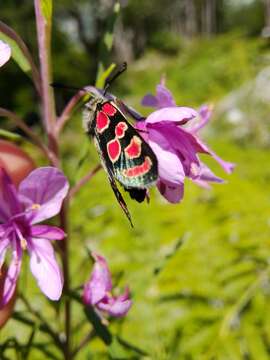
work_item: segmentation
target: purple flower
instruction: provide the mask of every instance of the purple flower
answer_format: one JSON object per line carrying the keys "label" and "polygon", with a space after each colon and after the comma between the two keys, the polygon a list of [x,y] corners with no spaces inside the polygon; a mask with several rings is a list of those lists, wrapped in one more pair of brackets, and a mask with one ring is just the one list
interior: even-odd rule
{"label": "purple flower", "polygon": [[112,285],[111,274],[106,261],[103,257],[93,252],[92,255],[95,260],[95,262],[92,273],[88,282],[84,285],[83,299],[85,304],[88,305],[95,306],[99,310],[105,312],[114,317],[121,317],[127,314],[133,302],[129,299],[129,291],[126,287],[125,292],[117,297],[114,297],[111,293],[112,289]]}
{"label": "purple flower", "polygon": [[10,58],[11,54],[11,49],[9,45],[1,40],[0,41],[0,67],[4,65]]}
{"label": "purple flower", "polygon": [[51,244],[51,240],[60,240],[64,238],[65,234],[61,229],[53,226],[43,225],[35,225],[44,220],[52,217],[59,213],[63,200],[67,194],[69,185],[66,178],[61,171],[53,167],[42,167],[31,172],[20,184],[17,190],[9,177],[3,168],[0,168],[0,266],[3,264],[7,250],[11,250],[12,256],[4,286],[3,297],[0,302],[2,306],[8,302],[14,292],[21,265],[23,250],[27,250],[30,256],[30,265],[31,271],[37,281],[40,288],[45,295],[52,300],[58,300],[62,294],[63,281],[61,271],[56,261],[53,248]]}
{"label": "purple flower", "polygon": [[[210,107],[204,106],[199,110],[199,114],[194,110],[192,108],[176,106],[172,95],[163,82],[157,86],[157,95],[155,96],[148,94],[142,100],[142,105],[154,107],[158,109],[152,113],[143,121],[137,121],[136,128],[141,131],[141,134],[151,147],[157,156],[159,169],[159,177],[157,186],[161,194],[171,203],[177,203],[181,201],[184,193],[184,180],[186,176],[199,185],[205,187],[209,187],[209,182],[213,182],[222,183],[222,179],[214,175],[212,171],[200,160],[198,154],[202,153],[210,155],[222,166],[227,173],[231,173],[235,164],[226,162],[221,159],[198,138],[197,133],[199,129],[206,125],[209,120],[211,113]],[[192,120],[197,119],[199,115],[199,123],[193,126],[190,125]]]}

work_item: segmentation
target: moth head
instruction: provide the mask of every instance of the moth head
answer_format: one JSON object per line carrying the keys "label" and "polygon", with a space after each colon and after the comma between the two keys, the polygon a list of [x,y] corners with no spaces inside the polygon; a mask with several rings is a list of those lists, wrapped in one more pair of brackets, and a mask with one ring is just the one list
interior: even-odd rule
{"label": "moth head", "polygon": [[83,127],[86,132],[91,132],[92,124],[94,120],[98,104],[103,100],[94,96],[90,98],[90,99],[86,104],[85,102],[83,113],[83,119],[82,123]]}

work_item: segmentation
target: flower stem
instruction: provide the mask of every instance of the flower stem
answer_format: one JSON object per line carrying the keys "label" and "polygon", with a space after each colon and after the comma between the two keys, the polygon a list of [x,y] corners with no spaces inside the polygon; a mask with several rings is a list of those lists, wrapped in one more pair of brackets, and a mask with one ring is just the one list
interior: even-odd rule
{"label": "flower stem", "polygon": [[64,278],[64,286],[63,290],[65,297],[65,342],[63,352],[64,350],[64,356],[65,360],[70,360],[72,357],[70,351],[70,345],[71,323],[71,303],[69,295],[71,285],[70,282],[71,281],[70,277],[69,266],[69,253],[68,222],[68,209],[69,205],[68,203],[68,199],[66,199],[63,204],[60,214],[60,225],[67,235],[65,239],[61,243],[61,251],[63,268]]}
{"label": "flower stem", "polygon": [[70,100],[68,104],[66,106],[62,113],[59,117],[56,124],[56,135],[59,135],[61,131],[70,117],[71,113],[74,109],[75,107],[85,94],[87,92],[84,90],[80,90],[82,91],[77,92]]}
{"label": "flower stem", "polygon": [[55,121],[55,111],[53,89],[50,85],[51,81],[51,53],[50,49],[51,37],[51,21],[45,17],[42,11],[42,6],[40,0],[35,0],[34,3],[35,7],[36,23],[40,65],[41,85],[42,97],[43,119],[46,131],[48,135],[49,143],[54,138],[53,131]]}
{"label": "flower stem", "polygon": [[70,190],[69,195],[69,199],[72,199],[76,193],[80,190],[82,186],[86,184],[87,182],[91,180],[94,175],[102,168],[102,165],[100,164],[98,164],[95,168],[88,173],[73,186]]}
{"label": "flower stem", "polygon": [[[51,2],[47,2],[46,4],[40,0],[34,0],[38,44],[40,65],[41,88],[42,96],[43,123],[48,139],[48,147],[51,152],[53,152],[58,161],[54,166],[60,167],[59,142],[56,132],[56,123],[55,106],[53,89],[50,85],[51,81],[51,37],[51,17],[52,13]],[[60,225],[67,235],[65,239],[60,243],[63,268],[64,282],[64,286],[63,290],[64,294],[65,312],[65,341],[63,345],[63,354],[65,360],[71,360],[72,357],[70,347],[71,323],[71,305],[69,295],[70,282],[69,269],[69,249],[68,226],[68,199],[63,204],[60,214]]]}

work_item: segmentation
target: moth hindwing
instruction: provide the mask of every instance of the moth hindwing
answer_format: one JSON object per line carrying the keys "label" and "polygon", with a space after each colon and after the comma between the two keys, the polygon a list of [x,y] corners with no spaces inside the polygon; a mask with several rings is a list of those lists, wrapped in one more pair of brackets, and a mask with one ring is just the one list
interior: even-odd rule
{"label": "moth hindwing", "polygon": [[155,183],[158,177],[158,166],[156,157],[152,149],[145,141],[139,133],[127,120],[125,116],[113,100],[108,100],[104,97],[91,99],[85,106],[84,115],[84,126],[87,133],[93,136],[102,164],[108,176],[112,188],[118,201],[129,219],[131,221],[127,207],[122,196],[117,188],[115,180],[119,182],[130,195],[134,199],[140,202],[144,200],[147,192],[147,188]]}

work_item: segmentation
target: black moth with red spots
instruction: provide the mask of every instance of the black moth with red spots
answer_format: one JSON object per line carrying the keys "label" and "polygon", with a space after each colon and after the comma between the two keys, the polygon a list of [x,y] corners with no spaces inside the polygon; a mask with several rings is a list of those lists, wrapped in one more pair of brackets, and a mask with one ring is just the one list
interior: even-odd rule
{"label": "black moth with red spots", "polygon": [[83,117],[84,127],[87,133],[94,138],[94,141],[100,157],[102,165],[107,173],[111,186],[118,201],[132,225],[131,218],[125,202],[117,187],[116,180],[121,184],[131,197],[139,202],[143,201],[147,194],[147,188],[156,183],[158,176],[158,166],[156,157],[150,146],[144,140],[138,132],[127,120],[124,114],[119,108],[113,100],[108,100],[105,96],[101,95],[93,97],[89,102],[85,104],[85,109],[83,113]]}

